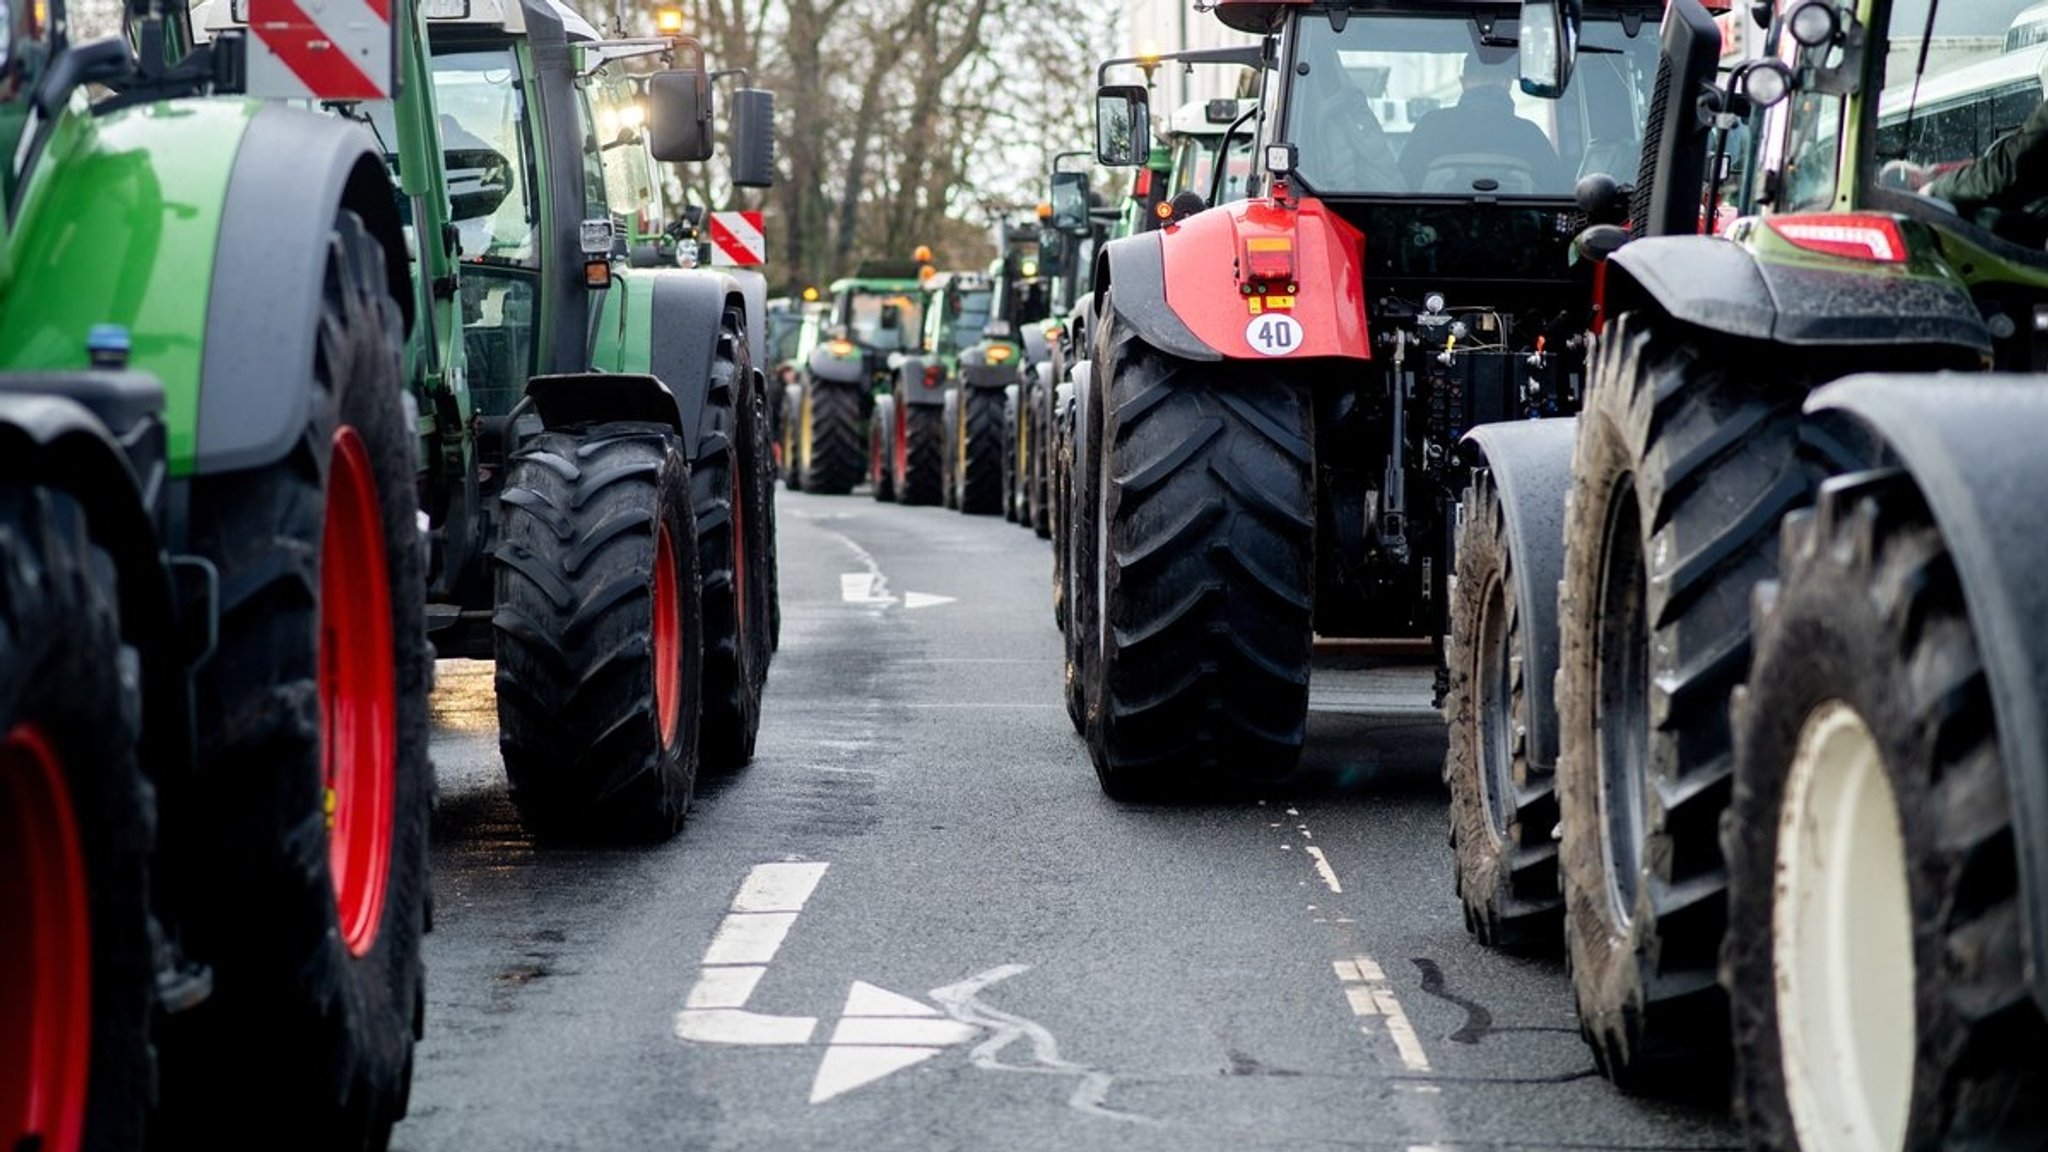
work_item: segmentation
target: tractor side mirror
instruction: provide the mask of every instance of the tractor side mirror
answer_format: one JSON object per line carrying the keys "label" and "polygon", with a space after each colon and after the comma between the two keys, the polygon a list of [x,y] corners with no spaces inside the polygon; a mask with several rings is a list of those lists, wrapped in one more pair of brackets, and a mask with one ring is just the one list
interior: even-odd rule
{"label": "tractor side mirror", "polygon": [[731,133],[732,181],[738,187],[766,188],[774,185],[775,177],[774,93],[766,89],[743,88],[734,90],[730,115]]}
{"label": "tractor side mirror", "polygon": [[713,154],[711,90],[707,74],[702,69],[676,69],[652,73],[646,81],[649,104],[649,131],[651,150],[657,160],[667,162],[691,162],[707,160]]}
{"label": "tractor side mirror", "polygon": [[1052,226],[1056,233],[1084,234],[1089,230],[1088,211],[1089,180],[1086,173],[1077,171],[1065,172],[1055,171],[1051,176],[1050,197]]}
{"label": "tractor side mirror", "polygon": [[1146,88],[1138,85],[1107,85],[1098,89],[1096,104],[1096,154],[1099,162],[1109,167],[1137,167],[1145,163],[1150,153],[1149,105]]}
{"label": "tractor side mirror", "polygon": [[1519,41],[1520,87],[1525,94],[1541,98],[1555,99],[1565,94],[1575,62],[1580,26],[1579,0],[1524,0],[1520,10]]}

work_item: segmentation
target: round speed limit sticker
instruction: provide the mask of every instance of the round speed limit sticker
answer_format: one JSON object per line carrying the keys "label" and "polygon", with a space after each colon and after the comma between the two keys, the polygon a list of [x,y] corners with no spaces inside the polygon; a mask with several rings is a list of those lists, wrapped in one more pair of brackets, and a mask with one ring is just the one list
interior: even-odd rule
{"label": "round speed limit sticker", "polygon": [[1275,313],[1254,317],[1245,330],[1245,340],[1254,351],[1265,356],[1283,356],[1296,352],[1304,343],[1304,329],[1292,316],[1284,313]]}

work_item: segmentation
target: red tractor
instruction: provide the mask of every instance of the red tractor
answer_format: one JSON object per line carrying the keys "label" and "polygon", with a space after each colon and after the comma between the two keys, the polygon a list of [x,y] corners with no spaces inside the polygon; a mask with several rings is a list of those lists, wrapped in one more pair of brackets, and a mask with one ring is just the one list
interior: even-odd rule
{"label": "red tractor", "polygon": [[[1196,193],[1170,201],[1165,227],[1108,243],[1095,260],[1091,359],[1073,372],[1077,427],[1066,587],[1072,697],[1104,789],[1114,796],[1176,794],[1281,777],[1293,769],[1305,735],[1315,637],[1407,638],[1442,653],[1452,543],[1473,427],[1576,412],[1593,314],[1595,264],[1578,247],[1587,226],[1625,218],[1658,83],[1663,0],[1521,5],[1495,0],[1216,0],[1219,19],[1263,37],[1252,195],[1211,207]],[[1097,94],[1097,158],[1106,165],[1140,165],[1151,148],[1145,88],[1105,84]],[[1688,180],[1640,190],[1637,209],[1680,217]]]}

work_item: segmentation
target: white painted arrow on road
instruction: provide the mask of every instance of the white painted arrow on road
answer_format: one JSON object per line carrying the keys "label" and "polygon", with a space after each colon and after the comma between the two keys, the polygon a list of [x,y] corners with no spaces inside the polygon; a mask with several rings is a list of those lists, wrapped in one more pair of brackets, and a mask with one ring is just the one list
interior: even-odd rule
{"label": "white painted arrow on road", "polygon": [[974,1026],[941,1017],[939,1011],[914,999],[862,981],[852,983],[841,1018],[820,1063],[809,1098],[814,1105],[927,1060],[949,1047],[973,1040],[980,1032]]}
{"label": "white painted arrow on road", "polygon": [[905,592],[903,600],[904,609],[916,609],[952,603],[956,602],[956,598],[947,596],[914,592]]}

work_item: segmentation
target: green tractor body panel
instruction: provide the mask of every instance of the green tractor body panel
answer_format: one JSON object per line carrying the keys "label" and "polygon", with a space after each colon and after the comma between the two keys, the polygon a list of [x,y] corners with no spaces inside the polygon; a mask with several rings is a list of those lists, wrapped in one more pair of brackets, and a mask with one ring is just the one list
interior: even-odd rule
{"label": "green tractor body panel", "polygon": [[195,463],[201,367],[213,266],[230,172],[245,129],[262,103],[231,99],[186,99],[122,110],[94,120],[78,95],[25,179],[6,246],[4,289],[0,287],[0,365],[13,370],[70,370],[88,367],[87,334],[94,324],[119,324],[130,332],[133,368],[154,374],[165,388],[169,467],[174,476],[191,475]]}

